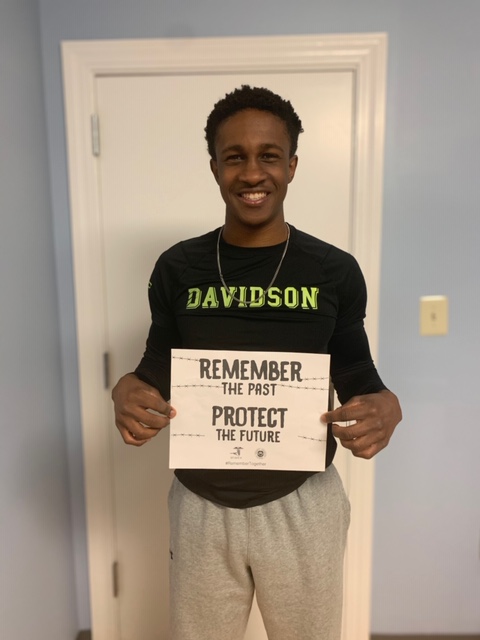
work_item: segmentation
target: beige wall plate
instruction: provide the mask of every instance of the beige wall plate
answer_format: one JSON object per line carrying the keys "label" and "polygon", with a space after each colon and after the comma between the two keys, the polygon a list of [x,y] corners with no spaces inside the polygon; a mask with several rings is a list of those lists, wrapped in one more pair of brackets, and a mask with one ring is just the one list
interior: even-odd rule
{"label": "beige wall plate", "polygon": [[420,299],[420,335],[424,336],[439,335],[446,335],[448,332],[448,297],[441,295],[423,296]]}

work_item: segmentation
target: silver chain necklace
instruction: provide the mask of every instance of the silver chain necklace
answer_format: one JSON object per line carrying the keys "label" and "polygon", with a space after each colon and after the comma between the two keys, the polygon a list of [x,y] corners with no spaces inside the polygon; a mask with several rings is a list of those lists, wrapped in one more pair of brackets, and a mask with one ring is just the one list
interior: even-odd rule
{"label": "silver chain necklace", "polygon": [[[278,275],[288,249],[290,237],[290,229],[289,224],[285,223],[287,231],[287,237],[284,249],[279,263],[276,269],[270,284],[265,288],[257,299],[247,302],[239,298],[232,293],[232,297],[236,302],[250,306],[256,304],[262,300],[268,291],[273,285]],[[223,225],[219,231],[217,241],[217,253],[216,253],[219,276],[222,284],[228,292],[230,290],[225,281],[222,271],[220,257],[220,241],[224,227]]]}

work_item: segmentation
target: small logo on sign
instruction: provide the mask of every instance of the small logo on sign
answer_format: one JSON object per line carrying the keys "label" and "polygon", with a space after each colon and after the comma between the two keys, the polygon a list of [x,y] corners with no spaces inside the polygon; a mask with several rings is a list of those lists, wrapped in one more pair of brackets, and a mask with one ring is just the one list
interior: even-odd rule
{"label": "small logo on sign", "polygon": [[239,447],[234,447],[232,454],[234,456],[239,457],[241,456],[241,452],[243,448],[238,446]]}
{"label": "small logo on sign", "polygon": [[255,453],[256,457],[262,459],[265,457],[266,457],[266,452],[265,450],[260,448],[261,449],[257,449]]}

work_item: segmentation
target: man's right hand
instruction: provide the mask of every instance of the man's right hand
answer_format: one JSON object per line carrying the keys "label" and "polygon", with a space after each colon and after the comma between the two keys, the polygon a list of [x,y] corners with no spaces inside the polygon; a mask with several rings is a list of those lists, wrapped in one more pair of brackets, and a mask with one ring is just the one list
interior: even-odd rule
{"label": "man's right hand", "polygon": [[157,435],[159,431],[169,425],[170,421],[176,414],[175,410],[167,403],[155,388],[143,382],[135,375],[130,373],[122,377],[112,391],[112,398],[114,402],[115,416],[115,422],[125,443],[130,445],[141,446]]}

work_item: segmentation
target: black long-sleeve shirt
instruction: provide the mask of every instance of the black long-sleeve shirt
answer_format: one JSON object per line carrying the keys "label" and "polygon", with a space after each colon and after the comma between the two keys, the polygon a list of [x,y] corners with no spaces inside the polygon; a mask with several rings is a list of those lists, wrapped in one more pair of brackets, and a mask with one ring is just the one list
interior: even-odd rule
{"label": "black long-sleeve shirt", "polygon": [[[352,255],[291,227],[290,243],[279,274],[273,285],[262,298],[261,292],[268,284],[280,260],[285,244],[266,247],[244,248],[220,242],[222,269],[228,288],[220,283],[216,256],[218,229],[203,236],[179,243],[160,256],[152,275],[149,292],[152,321],[144,356],[135,372],[140,378],[158,388],[164,398],[170,398],[170,361],[172,348],[278,351],[317,353],[329,353],[331,357],[331,378],[341,403],[352,397],[385,389],[373,363],[363,323],[366,305],[366,287],[360,268]],[[262,504],[283,496],[299,487],[313,473],[304,471],[180,469],[174,473],[186,487],[208,499],[227,506],[240,508]],[[337,443],[329,428],[327,443],[326,467],[333,461]]]}

